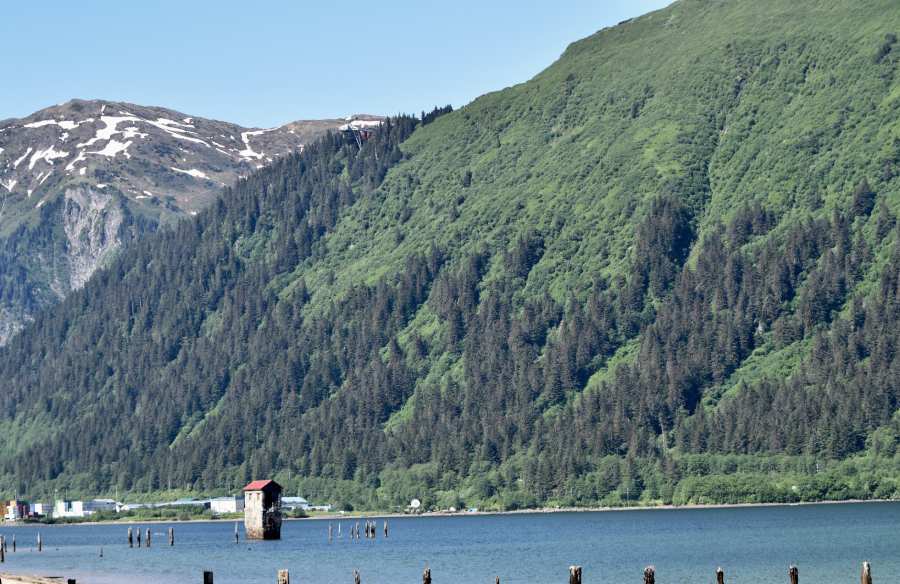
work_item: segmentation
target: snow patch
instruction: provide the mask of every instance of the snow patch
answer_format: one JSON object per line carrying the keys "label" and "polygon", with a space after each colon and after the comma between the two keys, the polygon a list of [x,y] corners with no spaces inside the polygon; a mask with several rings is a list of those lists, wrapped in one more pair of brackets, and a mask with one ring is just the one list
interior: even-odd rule
{"label": "snow patch", "polygon": [[33,148],[29,147],[25,153],[19,158],[15,161],[14,160],[13,168],[15,168],[32,152]]}
{"label": "snow patch", "polygon": [[265,154],[255,152],[250,145],[249,138],[252,136],[260,135],[273,130],[274,128],[270,129],[242,132],[241,134],[241,138],[245,146],[244,150],[238,152],[238,155],[246,159],[259,159],[264,158]]}
{"label": "snow patch", "polygon": [[189,175],[196,178],[204,179],[208,180],[208,176],[204,172],[197,169],[190,169],[186,170],[173,167],[169,167],[174,171],[180,173]]}
{"label": "snow patch", "polygon": [[48,164],[53,165],[53,160],[55,159],[68,157],[71,153],[63,151],[56,151],[52,145],[43,150],[37,150],[31,157],[29,163],[29,170],[33,169],[35,165],[39,160],[43,160]]}
{"label": "snow patch", "polygon": [[127,150],[133,142],[130,141],[123,143],[116,140],[110,140],[102,150],[94,152],[88,152],[88,154],[95,154],[114,158],[118,153],[123,153],[127,159],[131,157]]}
{"label": "snow patch", "polygon": [[159,118],[155,121],[137,117],[122,111],[123,116],[101,116],[100,121],[104,122],[104,127],[97,130],[94,137],[83,143],[77,144],[79,148],[88,147],[99,141],[110,140],[117,134],[122,134],[125,139],[140,137],[144,138],[148,135],[139,132],[137,128],[132,126],[123,130],[118,130],[118,125],[124,122],[139,123],[146,123],[163,131],[175,138],[201,144],[210,147],[208,143],[198,138],[185,134],[197,134],[186,128],[194,127],[165,118]]}
{"label": "snow patch", "polygon": [[12,190],[15,186],[17,184],[17,180],[11,179],[10,179],[6,181],[0,181],[0,186],[3,186],[8,192],[12,192]]}
{"label": "snow patch", "polygon": [[348,123],[340,126],[339,125],[338,131],[346,131],[352,129],[356,130],[362,128],[377,127],[384,123],[380,120],[353,120]]}
{"label": "snow patch", "polygon": [[88,118],[88,119],[78,122],[67,120],[62,120],[58,121],[53,119],[45,120],[24,124],[23,127],[31,129],[38,128],[50,125],[56,125],[60,127],[64,130],[70,130],[74,129],[83,123],[93,122],[94,118]]}
{"label": "snow patch", "polygon": [[74,169],[75,164],[81,161],[85,160],[85,151],[80,151],[77,157],[68,164],[65,168],[66,171],[69,172]]}

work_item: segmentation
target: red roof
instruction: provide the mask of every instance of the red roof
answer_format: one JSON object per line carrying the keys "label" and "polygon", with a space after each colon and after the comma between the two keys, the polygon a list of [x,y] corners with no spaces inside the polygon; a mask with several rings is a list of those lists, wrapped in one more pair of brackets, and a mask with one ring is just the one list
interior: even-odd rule
{"label": "red roof", "polygon": [[272,480],[268,479],[266,480],[256,480],[251,482],[244,487],[243,491],[257,491],[264,490],[271,485],[281,488],[279,484]]}

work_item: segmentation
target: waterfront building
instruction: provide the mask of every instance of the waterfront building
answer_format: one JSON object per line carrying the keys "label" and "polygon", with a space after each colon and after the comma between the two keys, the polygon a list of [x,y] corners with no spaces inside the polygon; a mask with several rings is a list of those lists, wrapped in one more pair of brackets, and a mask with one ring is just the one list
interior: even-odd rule
{"label": "waterfront building", "polygon": [[257,480],[250,483],[243,489],[244,497],[245,531],[247,539],[280,539],[280,532],[282,519],[281,512],[281,499],[282,487],[273,480]]}

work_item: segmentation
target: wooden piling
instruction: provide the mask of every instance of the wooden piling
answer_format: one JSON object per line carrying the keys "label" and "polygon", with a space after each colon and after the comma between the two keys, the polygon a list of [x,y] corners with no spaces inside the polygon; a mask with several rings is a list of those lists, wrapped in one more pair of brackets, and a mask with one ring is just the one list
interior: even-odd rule
{"label": "wooden piling", "polygon": [[652,566],[647,566],[644,571],[644,584],[655,584],[655,568]]}
{"label": "wooden piling", "polygon": [[716,578],[717,584],[724,584],[724,572],[723,570],[720,566],[716,571]]}
{"label": "wooden piling", "polygon": [[495,578],[495,584],[500,584],[500,578],[501,577],[497,576]]}
{"label": "wooden piling", "polygon": [[130,548],[133,548],[133,542],[134,544],[133,535],[133,528],[129,526],[127,534],[127,538],[128,544]]}
{"label": "wooden piling", "polygon": [[72,578],[70,578],[66,580],[67,584],[76,584],[76,579]]}
{"label": "wooden piling", "polygon": [[569,584],[582,584],[582,566],[569,566]]}
{"label": "wooden piling", "polygon": [[354,570],[353,574],[354,578],[354,584],[361,584],[361,579],[360,574],[358,570]]}
{"label": "wooden piling", "polygon": [[431,584],[432,581],[431,576],[431,572],[430,568],[425,568],[423,572],[423,584]]}
{"label": "wooden piling", "polygon": [[234,528],[234,538],[235,544],[239,544],[239,538],[238,523],[235,523]]}
{"label": "wooden piling", "polygon": [[388,522],[385,518],[383,526],[383,533],[385,538],[389,537],[388,536]]}
{"label": "wooden piling", "polygon": [[0,563],[4,563],[5,561],[5,552],[4,547],[2,544],[2,536],[0,536]]}
{"label": "wooden piling", "polygon": [[141,529],[137,527],[136,532],[136,547],[138,548],[142,547],[142,541]]}
{"label": "wooden piling", "polygon": [[[15,554],[17,548],[16,535],[15,537],[15,533],[12,537],[12,550]],[[4,539],[4,548],[5,546],[5,537]]]}
{"label": "wooden piling", "polygon": [[789,566],[789,574],[790,584],[798,584],[798,568],[795,566]]}
{"label": "wooden piling", "polygon": [[328,527],[328,539],[329,543],[332,542],[333,538],[333,526],[331,522],[329,522]]}
{"label": "wooden piling", "polygon": [[203,584],[214,584],[213,572],[211,571],[204,571],[203,574]]}
{"label": "wooden piling", "polygon": [[146,532],[146,546],[147,548],[151,547],[151,529],[147,527]]}
{"label": "wooden piling", "polygon": [[99,557],[102,558],[103,558],[103,550],[102,545],[99,549]]}
{"label": "wooden piling", "polygon": [[37,551],[40,552],[42,551],[43,541],[42,543],[42,538],[40,533],[38,533],[37,536]]}
{"label": "wooden piling", "polygon": [[170,527],[169,529],[168,527],[168,539],[170,547],[174,546],[175,542],[174,528]]}
{"label": "wooden piling", "polygon": [[861,576],[861,584],[872,584],[871,567],[869,561],[864,561],[862,565]]}
{"label": "wooden piling", "polygon": [[277,574],[277,584],[290,584],[289,571],[287,570],[279,570]]}

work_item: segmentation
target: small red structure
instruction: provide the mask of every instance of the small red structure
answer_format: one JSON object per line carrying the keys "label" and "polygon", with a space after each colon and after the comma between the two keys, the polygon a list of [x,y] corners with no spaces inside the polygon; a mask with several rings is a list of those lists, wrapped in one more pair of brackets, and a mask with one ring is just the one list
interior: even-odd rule
{"label": "small red structure", "polygon": [[245,517],[245,531],[247,539],[280,539],[280,532],[282,520],[280,508],[282,487],[275,481],[267,479],[253,481],[243,488],[245,503],[244,509]]}

